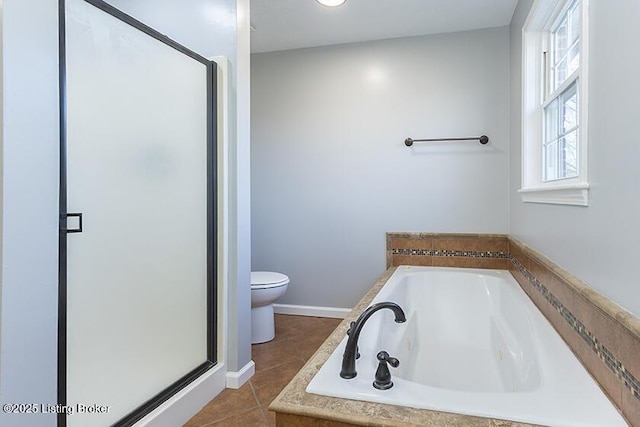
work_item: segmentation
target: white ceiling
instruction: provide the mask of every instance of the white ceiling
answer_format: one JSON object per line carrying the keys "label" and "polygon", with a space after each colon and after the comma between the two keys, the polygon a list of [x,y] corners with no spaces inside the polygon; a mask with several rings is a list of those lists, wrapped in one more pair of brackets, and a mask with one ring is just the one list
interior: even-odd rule
{"label": "white ceiling", "polygon": [[251,0],[251,22],[254,29],[251,35],[251,51],[255,53],[374,40],[420,35],[461,31],[509,25],[514,10],[518,0],[347,0],[343,6],[331,8],[320,5],[316,0]]}

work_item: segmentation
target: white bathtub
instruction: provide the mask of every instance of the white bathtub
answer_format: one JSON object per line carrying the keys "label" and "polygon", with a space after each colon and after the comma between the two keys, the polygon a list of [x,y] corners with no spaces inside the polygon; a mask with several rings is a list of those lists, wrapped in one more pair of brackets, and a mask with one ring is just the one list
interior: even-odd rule
{"label": "white bathtub", "polygon": [[[393,313],[386,309],[376,312],[363,327],[359,340],[360,358],[356,361],[357,376],[349,381],[339,377],[346,336],[307,387],[306,392],[323,395],[553,426],[600,427],[627,426],[624,420],[552,327],[531,301],[508,271],[399,266],[371,303],[391,301],[400,305],[406,313],[407,323],[395,324]],[[377,390],[372,385],[377,365],[376,354],[382,349],[400,360],[399,368],[390,368],[394,386],[388,390]]]}

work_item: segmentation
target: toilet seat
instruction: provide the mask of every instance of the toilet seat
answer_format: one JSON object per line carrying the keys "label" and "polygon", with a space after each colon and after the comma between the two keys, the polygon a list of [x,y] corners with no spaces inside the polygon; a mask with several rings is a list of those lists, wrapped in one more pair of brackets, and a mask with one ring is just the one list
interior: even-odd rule
{"label": "toilet seat", "polygon": [[251,271],[251,289],[264,289],[273,288],[289,284],[289,277],[281,273],[264,271]]}

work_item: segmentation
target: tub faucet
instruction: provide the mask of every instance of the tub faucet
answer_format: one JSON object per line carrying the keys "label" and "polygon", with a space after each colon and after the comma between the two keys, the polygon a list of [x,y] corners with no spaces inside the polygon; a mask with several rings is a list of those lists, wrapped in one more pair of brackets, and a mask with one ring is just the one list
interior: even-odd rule
{"label": "tub faucet", "polygon": [[358,340],[361,330],[368,319],[377,311],[387,308],[394,312],[396,323],[402,323],[406,321],[405,313],[400,306],[392,302],[381,302],[373,305],[366,309],[351,326],[348,333],[348,338],[342,361],[342,368],[340,374],[341,378],[350,379],[356,377],[357,373],[355,367]]}

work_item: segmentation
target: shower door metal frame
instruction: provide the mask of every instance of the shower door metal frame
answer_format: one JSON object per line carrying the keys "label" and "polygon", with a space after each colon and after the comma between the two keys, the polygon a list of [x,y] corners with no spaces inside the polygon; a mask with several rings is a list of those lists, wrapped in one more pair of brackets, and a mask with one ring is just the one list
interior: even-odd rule
{"label": "shower door metal frame", "polygon": [[[215,311],[217,304],[216,292],[217,288],[216,244],[217,230],[217,175],[216,171],[217,121],[217,64],[183,46],[164,35],[101,0],[83,0],[88,3],[168,46],[206,66],[207,106],[207,149],[207,294],[207,360],[201,364],[118,421],[114,426],[118,427],[131,426],[217,364],[217,318]],[[58,317],[58,376],[57,399],[59,405],[67,405],[67,377],[66,373],[67,355],[67,234],[82,232],[76,229],[67,229],[67,217],[79,215],[67,212],[67,154],[66,63],[65,0],[58,1],[59,32],[59,74],[60,146],[59,226]],[[59,427],[67,427],[65,412],[58,414],[57,423]]]}

